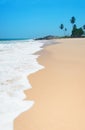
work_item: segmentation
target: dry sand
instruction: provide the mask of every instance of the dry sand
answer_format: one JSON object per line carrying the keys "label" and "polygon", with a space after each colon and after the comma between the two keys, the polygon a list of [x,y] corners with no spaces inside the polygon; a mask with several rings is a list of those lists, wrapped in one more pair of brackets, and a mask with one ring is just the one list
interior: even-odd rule
{"label": "dry sand", "polygon": [[60,43],[59,44],[47,46],[41,53],[41,55],[39,59],[38,58],[39,63],[45,66],[45,69],[41,70],[36,73],[31,75],[29,78],[33,88],[30,90],[26,91],[29,100],[30,99],[35,100],[35,105],[29,111],[25,112],[18,117],[15,121],[14,130],[85,130],[85,39],[58,39],[60,40],[55,40]]}

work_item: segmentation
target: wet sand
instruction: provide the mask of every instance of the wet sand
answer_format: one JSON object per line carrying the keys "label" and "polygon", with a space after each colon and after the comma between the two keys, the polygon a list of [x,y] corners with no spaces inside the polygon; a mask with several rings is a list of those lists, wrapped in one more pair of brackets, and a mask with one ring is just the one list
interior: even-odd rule
{"label": "wet sand", "polygon": [[85,130],[85,39],[59,39],[55,41],[59,43],[59,44],[52,45],[45,47],[43,51],[39,53],[41,55],[38,60],[41,65],[45,66],[45,69],[39,71],[34,74],[30,75],[29,78],[31,84],[33,88],[32,89],[25,92],[27,96],[27,99],[32,100],[36,101],[35,102],[34,106],[29,110],[28,111],[21,114],[15,121],[14,126],[14,130]]}

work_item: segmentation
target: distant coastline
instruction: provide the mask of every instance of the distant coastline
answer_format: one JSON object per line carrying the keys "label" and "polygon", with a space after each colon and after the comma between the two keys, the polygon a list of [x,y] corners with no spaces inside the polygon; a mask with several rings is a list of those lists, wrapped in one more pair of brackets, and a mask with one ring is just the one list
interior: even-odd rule
{"label": "distant coastline", "polygon": [[[39,37],[37,38],[33,38],[34,41],[35,40],[49,40],[56,39],[69,38],[85,38],[85,35],[80,36],[82,37],[78,37],[64,36],[57,36],[51,35],[47,35],[45,36]],[[1,38],[0,41],[9,41],[22,40],[28,40],[33,39],[31,38]]]}
{"label": "distant coastline", "polygon": [[80,37],[76,37],[66,36],[60,37],[58,36],[48,35],[44,37],[40,37],[33,40],[49,40],[56,39],[69,38],[85,38],[85,36],[84,35]]}
{"label": "distant coastline", "polygon": [[48,40],[60,38],[58,36],[48,35],[46,36],[37,38],[34,40]]}

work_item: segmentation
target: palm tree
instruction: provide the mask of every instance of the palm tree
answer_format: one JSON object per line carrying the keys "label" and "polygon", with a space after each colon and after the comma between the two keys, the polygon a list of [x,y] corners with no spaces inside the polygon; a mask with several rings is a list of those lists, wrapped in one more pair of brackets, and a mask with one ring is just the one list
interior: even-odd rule
{"label": "palm tree", "polygon": [[67,28],[64,29],[65,33],[65,37],[66,36]]}
{"label": "palm tree", "polygon": [[75,23],[73,26],[73,29],[77,29],[77,25]]}
{"label": "palm tree", "polygon": [[64,29],[64,25],[62,23],[60,26],[61,31],[62,30]]}
{"label": "palm tree", "polygon": [[85,30],[85,25],[83,25],[83,29]]}
{"label": "palm tree", "polygon": [[65,31],[67,31],[67,28],[65,28]]}
{"label": "palm tree", "polygon": [[59,28],[62,30],[64,29],[64,25],[62,23]]}
{"label": "palm tree", "polygon": [[71,17],[70,21],[73,26],[76,20],[74,16],[72,17]]}
{"label": "palm tree", "polygon": [[73,33],[72,35],[74,29],[76,29],[76,25],[75,22],[76,20],[74,16],[72,17],[71,17],[70,21],[73,26],[72,28],[71,35],[72,37]]}
{"label": "palm tree", "polygon": [[83,25],[83,26],[84,36],[85,34],[85,25]]}

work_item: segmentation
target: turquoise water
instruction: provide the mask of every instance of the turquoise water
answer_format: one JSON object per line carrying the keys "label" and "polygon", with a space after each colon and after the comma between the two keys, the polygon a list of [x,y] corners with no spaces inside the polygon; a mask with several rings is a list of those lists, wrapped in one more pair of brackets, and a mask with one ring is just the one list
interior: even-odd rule
{"label": "turquoise water", "polygon": [[28,38],[10,38],[12,39],[9,38],[7,39],[0,39],[0,41],[8,41],[21,40],[31,40]]}

